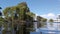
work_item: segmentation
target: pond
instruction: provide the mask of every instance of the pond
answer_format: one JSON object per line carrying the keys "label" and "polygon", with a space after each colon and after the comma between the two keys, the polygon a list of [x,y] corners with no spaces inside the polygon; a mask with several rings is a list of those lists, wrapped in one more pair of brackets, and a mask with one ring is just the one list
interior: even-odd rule
{"label": "pond", "polygon": [[34,32],[30,32],[30,34],[41,34],[39,33],[46,34],[60,34],[60,30],[51,30],[44,28],[40,28],[42,29],[38,29],[38,31]]}
{"label": "pond", "polygon": [[[60,22],[55,22],[51,24],[53,24],[51,27],[50,23],[47,23],[46,27],[41,28],[37,28],[35,32],[30,32],[30,34],[56,34],[60,34]],[[36,26],[36,25],[35,24],[35,26]],[[41,32],[42,32],[43,33],[41,33]]]}

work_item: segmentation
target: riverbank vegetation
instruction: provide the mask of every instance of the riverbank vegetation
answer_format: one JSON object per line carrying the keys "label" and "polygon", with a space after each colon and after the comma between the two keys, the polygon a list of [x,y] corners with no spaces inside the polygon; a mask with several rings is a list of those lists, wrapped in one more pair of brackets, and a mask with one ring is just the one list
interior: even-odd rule
{"label": "riverbank vegetation", "polygon": [[[3,28],[3,34],[6,34],[7,32],[11,34],[13,33],[20,34],[29,34],[31,30],[32,31],[35,31],[33,30],[34,24],[33,26],[35,16],[36,16],[33,12],[30,11],[29,7],[28,7],[26,2],[23,2],[16,5],[17,6],[7,7],[3,10],[4,18],[0,17],[0,22],[1,24],[0,25],[3,26],[4,30]],[[37,22],[39,24],[38,27],[41,27],[45,25],[41,23],[44,22],[44,24],[47,20],[47,19],[40,16],[37,16]],[[2,21],[2,22],[1,23],[1,21]]]}

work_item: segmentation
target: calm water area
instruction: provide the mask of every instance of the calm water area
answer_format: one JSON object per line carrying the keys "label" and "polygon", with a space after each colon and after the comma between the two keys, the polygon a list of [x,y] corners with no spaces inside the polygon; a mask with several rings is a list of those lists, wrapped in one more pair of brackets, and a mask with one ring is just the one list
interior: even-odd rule
{"label": "calm water area", "polygon": [[[51,26],[50,23],[47,23],[46,27],[45,28],[37,28],[35,32],[30,32],[30,34],[60,34],[60,25],[59,25],[60,23],[53,23],[53,25]],[[36,25],[35,25],[36,26]],[[35,28],[36,28],[36,27]]]}

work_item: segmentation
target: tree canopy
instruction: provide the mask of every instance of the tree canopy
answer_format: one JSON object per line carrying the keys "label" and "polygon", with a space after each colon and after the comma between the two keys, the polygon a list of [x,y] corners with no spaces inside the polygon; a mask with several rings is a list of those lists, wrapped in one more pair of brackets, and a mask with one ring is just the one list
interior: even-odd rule
{"label": "tree canopy", "polygon": [[[12,26],[11,27],[15,28],[19,27],[17,28],[21,29],[19,26],[23,27],[21,28],[25,28],[29,27],[28,28],[32,26],[33,24],[33,22],[32,22],[34,18],[35,14],[31,12],[30,13],[29,7],[28,7],[26,2],[21,2],[23,3],[19,3],[18,5],[10,7],[5,8],[3,11],[5,17],[5,21],[6,19],[7,21],[12,23]],[[22,31],[24,30],[20,30]],[[25,22],[26,22],[26,23],[25,24]],[[27,25],[28,25],[29,26],[27,26]],[[21,32],[20,31],[20,33],[21,33]]]}
{"label": "tree canopy", "polygon": [[53,22],[53,19],[50,19],[49,22]]}

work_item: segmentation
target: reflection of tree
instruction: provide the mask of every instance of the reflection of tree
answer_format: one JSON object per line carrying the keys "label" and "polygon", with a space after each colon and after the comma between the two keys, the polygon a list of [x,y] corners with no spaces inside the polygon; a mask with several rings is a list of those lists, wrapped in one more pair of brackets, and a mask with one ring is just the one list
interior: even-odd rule
{"label": "reflection of tree", "polygon": [[51,19],[49,20],[51,27],[53,25],[52,22],[53,24],[53,19]]}

